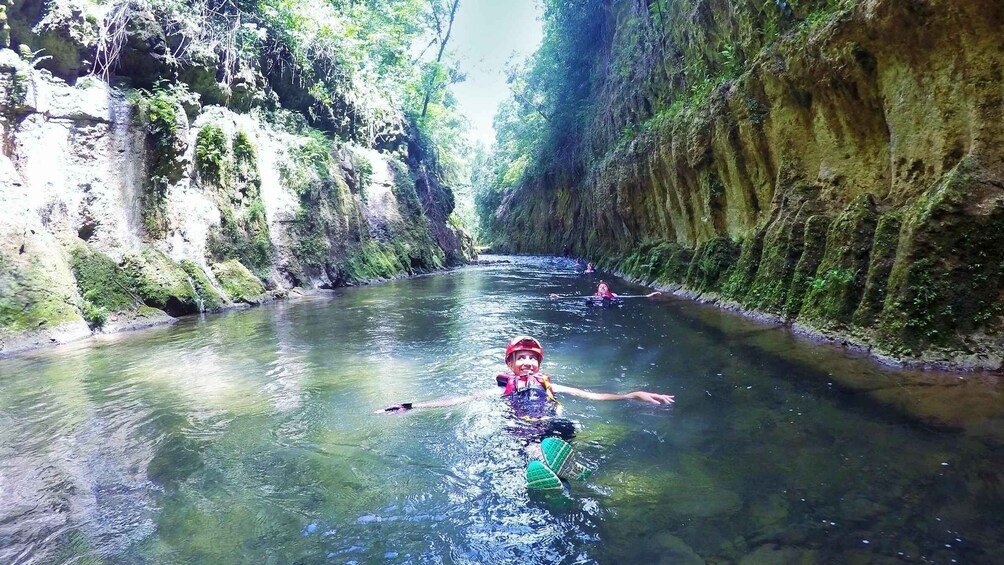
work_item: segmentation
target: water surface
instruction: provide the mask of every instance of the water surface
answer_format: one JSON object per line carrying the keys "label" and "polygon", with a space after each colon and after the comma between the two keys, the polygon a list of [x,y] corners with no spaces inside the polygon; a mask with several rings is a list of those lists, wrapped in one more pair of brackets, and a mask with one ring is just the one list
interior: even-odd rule
{"label": "water surface", "polygon": [[[671,298],[629,299],[623,308],[590,308],[578,300],[549,301],[547,293],[590,293],[601,275],[581,276],[564,259],[508,258],[509,262],[331,293],[240,312],[183,321],[172,327],[112,336],[0,361],[0,563],[589,563],[776,563],[994,563],[1004,552],[1004,467],[1000,384],[994,376],[896,372],[706,306]],[[573,445],[598,468],[586,482],[572,484],[567,495],[550,499],[527,495],[521,440],[506,431],[506,405],[494,396],[451,408],[378,416],[373,410],[392,403],[465,394],[491,387],[508,337],[521,333],[536,335],[547,349],[543,369],[561,383],[599,391],[653,390],[677,395],[672,407],[563,398],[563,414],[580,425]],[[613,291],[637,293],[642,289],[612,279]]]}

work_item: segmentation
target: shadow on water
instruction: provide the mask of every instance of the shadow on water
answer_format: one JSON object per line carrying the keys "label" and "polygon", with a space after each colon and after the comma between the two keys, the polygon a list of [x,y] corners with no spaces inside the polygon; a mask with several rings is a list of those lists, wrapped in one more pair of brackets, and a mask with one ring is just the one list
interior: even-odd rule
{"label": "shadow on water", "polygon": [[[592,308],[579,299],[550,301],[547,294],[590,295],[602,275],[581,276],[570,261],[550,258],[510,258],[441,274],[354,288],[247,311],[183,321],[173,327],[123,335],[0,361],[0,563],[101,562],[134,563],[524,562],[807,563],[992,563],[1004,548],[1004,462],[999,379],[989,375],[897,371],[704,305],[670,298],[627,300],[622,308]],[[492,387],[508,336],[535,334],[547,347],[544,369],[560,383],[604,391],[655,390],[677,395],[672,407],[563,398],[561,411],[579,427],[573,443],[597,472],[558,497],[532,496],[526,491],[524,441],[508,431],[509,408],[494,395],[450,408],[377,416],[373,410],[391,403],[459,395]],[[638,288],[609,278],[615,292],[635,294]]]}

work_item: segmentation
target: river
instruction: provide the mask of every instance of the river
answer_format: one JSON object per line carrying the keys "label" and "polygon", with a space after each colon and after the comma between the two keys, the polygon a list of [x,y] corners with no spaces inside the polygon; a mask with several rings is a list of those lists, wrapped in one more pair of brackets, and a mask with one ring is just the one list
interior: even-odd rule
{"label": "river", "polygon": [[[567,259],[498,257],[490,264],[382,284],[345,289],[243,311],[183,320],[174,326],[102,337],[0,361],[0,563],[657,563],[994,563],[1004,554],[1004,411],[998,377],[976,374],[913,373],[891,368],[695,302],[668,297],[628,299],[621,308],[591,308],[578,299],[550,301],[548,293],[591,294],[601,275],[581,276]],[[562,397],[563,416],[577,422],[574,446],[597,470],[553,498],[527,494],[521,438],[509,432],[507,405],[494,395],[456,406],[390,415],[373,413],[387,404],[460,395],[492,387],[509,336],[534,334],[546,347],[543,369],[559,383],[599,391],[651,390],[677,396],[673,406]],[[640,288],[610,277],[613,292],[638,294]]]}

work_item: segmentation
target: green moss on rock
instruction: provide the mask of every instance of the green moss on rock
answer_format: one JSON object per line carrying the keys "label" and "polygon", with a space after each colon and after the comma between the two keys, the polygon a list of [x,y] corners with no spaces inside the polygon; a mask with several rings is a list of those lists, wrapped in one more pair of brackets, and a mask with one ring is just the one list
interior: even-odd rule
{"label": "green moss on rock", "polygon": [[212,260],[220,262],[230,259],[237,259],[262,279],[267,277],[271,266],[273,247],[265,209],[261,194],[261,182],[256,150],[244,132],[237,132],[229,148],[225,136],[220,127],[210,124],[200,130],[197,146],[197,162],[201,162],[200,169],[203,178],[216,192],[216,203],[221,213],[220,226],[210,230],[207,247]]}
{"label": "green moss on rock", "polygon": [[723,287],[722,293],[724,297],[739,301],[745,297],[756,274],[760,263],[764,245],[765,229],[759,228],[748,235],[742,242],[739,257]]}
{"label": "green moss on rock", "polygon": [[851,318],[855,326],[866,327],[874,325],[877,321],[885,300],[887,284],[895,261],[902,223],[902,212],[894,211],[884,215],[879,219],[876,229],[870,257],[864,293],[861,302]]}
{"label": "green moss on rock", "polygon": [[698,292],[716,292],[720,290],[731,268],[735,264],[740,252],[740,246],[727,237],[721,236],[708,241],[699,247],[694,255],[687,272],[686,281],[687,286]]}
{"label": "green moss on rock", "polygon": [[214,311],[222,309],[227,303],[226,299],[223,297],[200,266],[193,261],[187,259],[180,262],[182,269],[187,273],[194,288],[201,301],[202,311]]}
{"label": "green moss on rock", "polygon": [[977,332],[1000,333],[1004,311],[1004,204],[999,187],[991,180],[976,177],[972,171],[980,168],[964,160],[926,195],[920,198],[904,214],[896,261],[889,276],[888,289],[879,324],[880,341],[887,349],[918,353],[932,346],[962,346],[959,336]]}
{"label": "green moss on rock", "polygon": [[878,219],[875,203],[871,195],[863,194],[855,199],[831,224],[828,231],[826,248],[816,276],[810,284],[799,318],[824,326],[849,324],[852,316],[859,304],[864,291],[870,252]]}
{"label": "green moss on rock", "polygon": [[384,278],[389,278],[407,271],[407,267],[402,263],[396,251],[392,245],[381,244],[371,240],[351,249],[341,263],[341,269],[352,281],[359,281]]}
{"label": "green moss on rock", "polygon": [[66,323],[79,322],[80,317],[75,306],[76,298],[60,291],[61,287],[47,269],[40,265],[23,265],[16,261],[6,261],[0,267],[0,334],[14,335],[33,330],[54,328]]}
{"label": "green moss on rock", "polygon": [[415,179],[408,167],[403,162],[396,160],[392,160],[389,162],[394,179],[392,191],[397,201],[402,213],[410,217],[417,217],[422,215],[421,203],[417,191]]}
{"label": "green moss on rock", "polygon": [[[310,266],[323,266],[328,260],[331,247],[331,243],[323,232],[317,230],[306,229],[298,233],[292,244],[292,251],[297,260],[303,265]],[[305,217],[301,221],[309,226],[309,220]]]}
{"label": "green moss on rock", "polygon": [[92,328],[104,326],[109,313],[135,312],[142,303],[137,295],[132,278],[111,258],[82,244],[71,250],[71,267],[76,280],[77,287],[83,300],[81,311],[84,318]]}
{"label": "green moss on rock", "polygon": [[167,230],[166,206],[168,188],[182,177],[183,167],[179,157],[185,152],[186,142],[180,134],[179,120],[183,119],[184,113],[178,97],[187,95],[187,91],[183,86],[172,89],[157,89],[152,94],[143,92],[137,100],[139,108],[138,114],[146,126],[146,135],[148,173],[142,196],[142,210],[144,225],[151,238],[165,237]]}
{"label": "green moss on rock", "polygon": [[832,220],[828,216],[814,215],[809,217],[805,224],[802,239],[802,252],[795,267],[788,289],[782,314],[784,318],[789,320],[798,316],[801,310],[804,299],[815,276],[825,251],[827,238],[827,233]]}
{"label": "green moss on rock", "polygon": [[406,164],[396,159],[389,159],[388,163],[394,180],[391,191],[396,201],[398,214],[388,214],[384,221],[375,225],[363,214],[333,155],[334,145],[319,132],[313,132],[299,148],[290,151],[291,159],[281,170],[283,182],[293,187],[300,198],[300,209],[289,229],[292,241],[291,249],[295,260],[290,269],[296,279],[326,275],[333,285],[387,278],[440,268],[449,260],[439,243],[458,240],[449,225],[443,226],[431,221],[425,213],[416,186],[416,180]]}
{"label": "green moss on rock", "polygon": [[123,266],[124,270],[132,280],[133,288],[146,305],[162,310],[172,316],[178,316],[200,312],[200,300],[188,275],[182,267],[155,249],[148,247],[139,252],[127,255]]}
{"label": "green moss on rock", "polygon": [[217,185],[221,183],[225,176],[225,171],[228,161],[228,151],[226,135],[217,124],[207,124],[201,128],[197,134],[195,152],[195,164],[201,178],[205,182]]}
{"label": "green moss on rock", "polygon": [[687,270],[692,259],[692,251],[672,241],[659,240],[645,243],[638,247],[635,252],[622,262],[619,268],[626,274],[649,283],[666,284],[682,283],[686,276]]}
{"label": "green moss on rock", "polygon": [[236,259],[210,265],[214,274],[224,291],[235,301],[254,304],[261,302],[265,289],[260,280],[249,270]]}
{"label": "green moss on rock", "polygon": [[789,290],[804,248],[805,222],[783,216],[768,229],[764,239],[763,252],[758,270],[744,303],[748,307],[774,314],[783,314],[787,302]]}

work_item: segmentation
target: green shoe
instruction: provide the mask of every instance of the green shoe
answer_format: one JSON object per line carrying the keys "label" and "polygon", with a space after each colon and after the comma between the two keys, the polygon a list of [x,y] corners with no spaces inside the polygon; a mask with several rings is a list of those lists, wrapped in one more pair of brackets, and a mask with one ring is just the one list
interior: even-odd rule
{"label": "green shoe", "polygon": [[567,479],[583,480],[591,474],[592,470],[579,462],[575,456],[573,448],[566,442],[558,438],[548,437],[540,443],[546,465],[559,477]]}
{"label": "green shoe", "polygon": [[556,474],[544,464],[539,461],[534,460],[529,463],[526,470],[526,476],[529,490],[563,490],[562,483]]}

